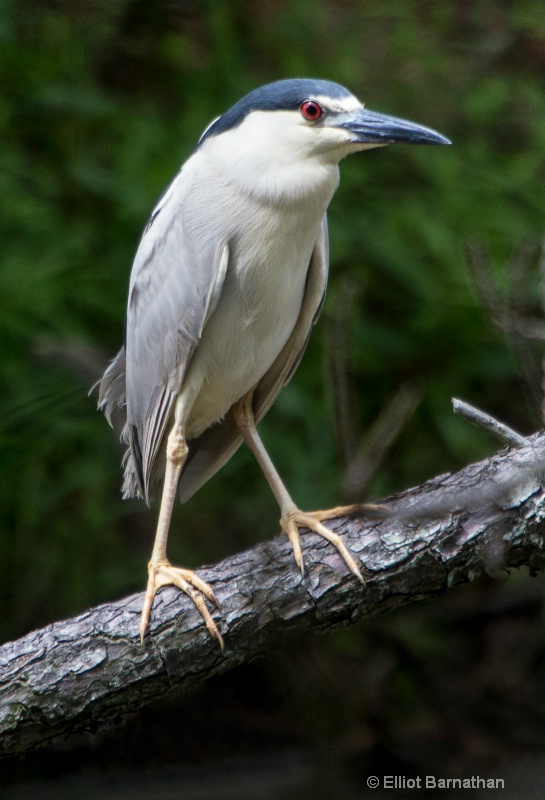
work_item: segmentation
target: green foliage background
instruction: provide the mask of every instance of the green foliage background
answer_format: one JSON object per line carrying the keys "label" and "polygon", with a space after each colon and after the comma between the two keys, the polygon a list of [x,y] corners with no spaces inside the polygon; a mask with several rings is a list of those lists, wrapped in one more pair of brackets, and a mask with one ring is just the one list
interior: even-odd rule
{"label": "green foliage background", "polygon": [[[254,86],[282,77],[317,76],[344,83],[373,109],[409,118],[440,130],[454,141],[451,148],[391,147],[353,157],[343,164],[341,186],[330,208],[331,278],[327,304],[299,372],[262,425],[263,435],[292,493],[302,506],[319,507],[340,500],[344,462],[333,422],[330,334],[340,316],[344,325],[352,439],[357,442],[402,382],[419,384],[423,400],[374,479],[370,494],[377,497],[490,454],[497,445],[451,413],[450,396],[464,397],[525,432],[539,426],[539,409],[511,345],[477,304],[464,257],[464,244],[475,237],[486,244],[499,290],[508,286],[508,260],[521,241],[537,246],[543,231],[545,19],[540,2],[405,2],[401,0],[220,2],[116,0],[90,2],[6,0],[0,6],[0,111],[2,186],[0,221],[0,570],[2,639],[144,586],[155,514],[119,498],[121,449],[87,391],[121,342],[128,275],[139,236],[153,204],[209,122]],[[185,507],[177,511],[169,546],[173,559],[190,566],[219,557],[277,532],[277,508],[251,457],[243,450]],[[537,307],[537,260],[534,285],[528,287],[529,303]],[[540,351],[529,354],[535,376]],[[352,300],[346,316],[347,286]]]}

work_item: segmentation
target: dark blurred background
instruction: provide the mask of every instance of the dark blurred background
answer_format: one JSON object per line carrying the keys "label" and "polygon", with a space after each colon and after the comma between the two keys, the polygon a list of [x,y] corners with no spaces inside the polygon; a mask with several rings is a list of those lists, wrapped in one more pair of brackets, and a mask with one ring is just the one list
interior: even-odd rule
{"label": "dark blurred background", "polygon": [[[143,226],[158,196],[189,154],[206,125],[246,92],[263,83],[284,77],[322,77],[345,84],[371,108],[434,127],[454,141],[451,148],[391,147],[354,156],[341,165],[341,185],[330,208],[331,274],[326,306],[298,372],[260,427],[266,442],[295,499],[305,508],[325,507],[345,499],[378,498],[492,454],[498,443],[451,413],[450,397],[460,396],[526,434],[541,426],[543,308],[541,240],[545,227],[545,16],[539,0],[415,1],[203,0],[4,0],[0,5],[0,108],[2,199],[0,214],[0,637],[3,642],[36,627],[144,588],[157,510],[120,499],[122,448],[87,392],[121,344],[129,269]],[[167,777],[183,797],[362,797],[367,774],[502,775],[529,757],[528,776],[545,748],[543,584],[521,573],[457,589],[433,603],[421,604],[322,638],[293,640],[262,661],[212,681],[189,697],[170,697],[108,733],[74,739],[18,762],[5,761],[0,772],[10,797],[43,796],[106,797],[123,773],[135,798],[146,781]],[[177,508],[168,545],[173,562],[198,567],[272,536],[279,530],[277,505],[250,454],[244,449],[185,507]],[[146,796],[171,797],[153,784]]]}

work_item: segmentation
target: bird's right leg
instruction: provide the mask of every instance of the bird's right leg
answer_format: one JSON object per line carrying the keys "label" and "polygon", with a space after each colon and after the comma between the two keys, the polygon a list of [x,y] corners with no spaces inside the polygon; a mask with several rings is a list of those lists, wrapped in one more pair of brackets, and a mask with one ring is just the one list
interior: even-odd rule
{"label": "bird's right leg", "polygon": [[344,515],[359,512],[365,507],[358,504],[311,512],[303,512],[296,505],[289,494],[266,449],[257,431],[253,408],[253,391],[250,391],[233,405],[233,414],[236,424],[257,460],[279,504],[281,515],[280,522],[281,528],[287,535],[292,545],[295,559],[302,573],[305,571],[299,531],[300,527],[307,528],[332,543],[342,557],[350,571],[364,584],[365,582],[357,562],[344,544],[340,535],[323,525],[323,521]]}
{"label": "bird's right leg", "polygon": [[148,581],[140,625],[140,636],[142,643],[148,625],[154,597],[160,587],[172,584],[176,586],[190,597],[201,614],[209,631],[218,641],[223,651],[223,639],[206,605],[204,597],[219,606],[217,599],[211,587],[191,570],[173,567],[167,558],[166,549],[171,517],[181,471],[185,462],[188,450],[183,425],[179,418],[180,414],[177,405],[175,421],[167,441],[165,478],[156,534],[151,559],[148,565]]}

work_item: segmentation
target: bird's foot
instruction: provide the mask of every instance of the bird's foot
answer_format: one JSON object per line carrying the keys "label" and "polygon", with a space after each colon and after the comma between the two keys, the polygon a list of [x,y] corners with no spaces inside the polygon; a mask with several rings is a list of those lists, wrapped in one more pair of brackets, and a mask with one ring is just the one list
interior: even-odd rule
{"label": "bird's foot", "polygon": [[369,504],[354,504],[347,506],[339,506],[332,509],[304,512],[296,508],[290,510],[281,517],[280,523],[282,531],[288,536],[292,545],[294,556],[302,574],[304,574],[304,564],[299,531],[300,527],[308,528],[334,545],[353,574],[365,585],[365,581],[355,559],[347,548],[339,535],[322,524],[325,520],[367,511],[376,512],[381,510],[385,507]]}
{"label": "bird's foot", "polygon": [[154,597],[158,589],[163,586],[174,585],[189,596],[202,616],[209,632],[218,642],[223,652],[224,646],[223,638],[206,605],[205,597],[219,609],[220,605],[211,587],[191,570],[173,567],[167,559],[158,562],[150,561],[148,568],[148,581],[139,630],[142,644],[149,621]]}

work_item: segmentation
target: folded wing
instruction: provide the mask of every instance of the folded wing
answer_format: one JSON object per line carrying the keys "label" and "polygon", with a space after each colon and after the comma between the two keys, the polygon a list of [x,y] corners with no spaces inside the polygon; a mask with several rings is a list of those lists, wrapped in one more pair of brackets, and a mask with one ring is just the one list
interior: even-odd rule
{"label": "folded wing", "polygon": [[157,469],[158,452],[190,359],[221,292],[229,258],[228,243],[200,238],[197,228],[188,227],[183,208],[188,189],[187,182],[180,180],[183,169],[174,180],[157,205],[143,234],[132,269],[126,320],[125,346],[106,371],[100,383],[99,405],[110,419],[114,406],[125,406],[126,422],[122,437],[128,446],[124,463],[125,469],[124,496],[143,496],[148,502],[152,498]]}

